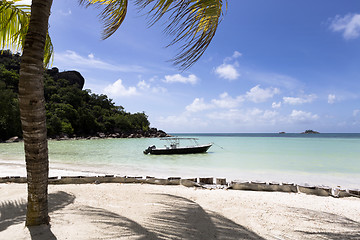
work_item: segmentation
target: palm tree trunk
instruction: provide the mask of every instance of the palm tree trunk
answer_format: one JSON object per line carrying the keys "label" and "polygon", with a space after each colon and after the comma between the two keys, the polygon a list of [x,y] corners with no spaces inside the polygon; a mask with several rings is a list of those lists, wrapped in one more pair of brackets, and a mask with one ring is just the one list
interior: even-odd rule
{"label": "palm tree trunk", "polygon": [[46,119],[43,76],[44,71],[44,67],[43,63],[45,42],[48,29],[48,22],[52,0],[32,0],[31,13],[31,17],[28,30],[25,41],[23,54],[21,58],[19,88],[19,92],[20,114],[21,118],[24,142],[28,188],[28,200],[26,220],[26,225],[31,226],[49,223],[47,194],[48,180],[48,153],[47,142]]}

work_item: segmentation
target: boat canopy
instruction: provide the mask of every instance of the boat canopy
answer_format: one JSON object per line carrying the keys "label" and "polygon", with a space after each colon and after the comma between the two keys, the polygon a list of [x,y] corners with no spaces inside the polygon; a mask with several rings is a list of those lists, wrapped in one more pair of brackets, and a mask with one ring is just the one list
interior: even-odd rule
{"label": "boat canopy", "polygon": [[179,147],[181,139],[182,140],[188,140],[194,142],[196,146],[201,144],[197,143],[198,138],[179,137],[168,137],[164,138],[160,138],[160,140],[164,140],[168,141],[169,145],[174,148],[175,147]]}

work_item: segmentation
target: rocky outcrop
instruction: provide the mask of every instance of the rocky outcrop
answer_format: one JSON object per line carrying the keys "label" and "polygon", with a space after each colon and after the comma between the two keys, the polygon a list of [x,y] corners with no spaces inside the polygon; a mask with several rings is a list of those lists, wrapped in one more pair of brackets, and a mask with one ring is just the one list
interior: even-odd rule
{"label": "rocky outcrop", "polygon": [[85,81],[84,77],[78,72],[76,71],[69,71],[59,72],[59,69],[55,67],[51,69],[49,69],[47,70],[47,74],[49,74],[54,80],[63,79],[68,80],[71,86],[72,85],[78,85],[79,88],[82,89],[84,85]]}
{"label": "rocky outcrop", "polygon": [[99,132],[94,135],[88,136],[79,136],[73,135],[75,136],[69,136],[65,134],[60,136],[58,136],[54,139],[58,140],[62,140],[81,139],[85,139],[92,140],[96,139],[117,138],[155,138],[168,137],[172,136],[163,131],[156,128],[151,128],[147,131],[139,130],[127,132],[128,131],[112,133],[107,133]]}
{"label": "rocky outcrop", "polygon": [[129,132],[120,132],[109,134],[101,133],[97,133],[97,135],[95,136],[89,137],[86,139],[103,138],[155,138],[168,137],[172,135],[170,135],[161,130],[159,130],[155,128],[151,128],[147,131],[140,130]]}
{"label": "rocky outcrop", "polygon": [[[170,137],[172,136],[163,131],[155,128],[151,128],[147,131],[138,130],[136,131],[131,132],[127,132],[107,133],[109,134],[99,132],[95,135],[91,136],[69,136],[65,134],[56,137],[55,140],[76,140],[85,139],[92,140],[96,139],[117,138],[155,138]],[[9,139],[4,142],[9,143],[10,143],[22,141],[22,139],[16,136]]]}
{"label": "rocky outcrop", "polygon": [[15,136],[5,141],[7,143],[19,142],[21,139],[17,136]]}
{"label": "rocky outcrop", "polygon": [[303,134],[319,134],[319,132],[312,130],[305,130],[307,131],[300,133]]}

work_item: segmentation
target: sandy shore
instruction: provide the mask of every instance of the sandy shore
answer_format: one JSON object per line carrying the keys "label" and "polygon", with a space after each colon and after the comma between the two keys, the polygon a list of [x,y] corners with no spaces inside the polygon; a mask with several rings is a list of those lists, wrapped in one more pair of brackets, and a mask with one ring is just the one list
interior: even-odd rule
{"label": "sandy shore", "polygon": [[343,198],[321,197],[296,193],[261,192],[226,190],[207,190],[177,186],[164,186],[141,184],[116,184],[57,185],[49,185],[49,206],[51,221],[51,226],[41,226],[28,229],[24,227],[27,190],[25,184],[0,184],[0,239],[144,239],[276,239],[360,239],[360,198]]}

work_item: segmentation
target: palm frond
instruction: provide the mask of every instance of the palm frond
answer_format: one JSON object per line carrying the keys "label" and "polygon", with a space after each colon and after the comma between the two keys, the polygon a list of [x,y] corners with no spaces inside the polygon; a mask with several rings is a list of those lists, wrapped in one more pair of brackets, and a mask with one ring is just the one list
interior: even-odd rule
{"label": "palm frond", "polygon": [[[23,5],[15,4],[21,0],[16,0],[10,1],[2,0],[0,3],[0,20],[1,24],[0,29],[0,49],[9,49],[13,52],[17,52],[22,51],[26,35],[28,29],[28,25],[30,21],[31,11],[31,6],[27,5]],[[47,34],[46,44],[45,48],[44,57],[44,65],[47,66],[49,65],[51,59],[53,59],[53,46],[49,34]]]}
{"label": "palm frond", "polygon": [[2,1],[0,4],[0,20],[1,24],[0,31],[0,38],[1,36],[0,46],[2,49],[7,48],[11,49],[13,52],[17,51],[22,50],[22,48],[28,27],[29,22],[31,13],[30,6],[22,5],[14,5],[18,0],[16,1]]}
{"label": "palm frond", "polygon": [[150,25],[152,25],[159,21],[164,15],[168,16],[167,24],[165,28],[165,33],[174,38],[173,39],[168,46],[180,43],[181,44],[179,53],[171,60],[177,65],[184,70],[192,66],[203,54],[209,45],[215,35],[217,28],[223,17],[224,13],[223,8],[226,12],[227,4],[227,0],[136,0],[136,4],[143,10],[149,7],[148,13]]}
{"label": "palm frond", "polygon": [[87,7],[93,5],[94,5],[98,8],[102,8],[102,10],[100,14],[100,17],[104,24],[103,39],[106,39],[112,35],[120,26],[125,18],[127,11],[128,4],[128,0],[79,0],[79,3]]}

